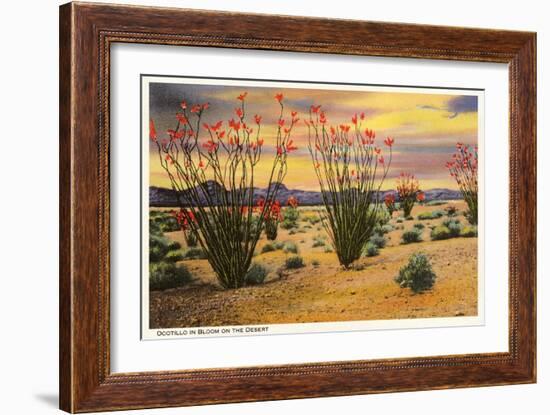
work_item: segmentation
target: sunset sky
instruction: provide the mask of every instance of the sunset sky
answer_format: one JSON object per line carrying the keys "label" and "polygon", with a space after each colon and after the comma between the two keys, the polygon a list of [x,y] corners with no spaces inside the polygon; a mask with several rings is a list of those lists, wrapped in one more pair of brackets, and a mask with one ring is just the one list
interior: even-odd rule
{"label": "sunset sky", "polygon": [[[284,96],[285,112],[298,111],[301,120],[306,119],[311,105],[322,105],[330,125],[351,124],[351,115],[363,112],[367,115],[362,127],[375,130],[379,146],[383,147],[383,139],[388,135],[395,139],[393,159],[389,175],[382,188],[386,189],[395,188],[395,179],[401,171],[413,173],[420,181],[420,185],[423,190],[443,187],[457,190],[456,183],[450,178],[444,163],[450,160],[457,142],[476,145],[478,137],[478,99],[476,95],[456,95],[438,94],[436,90],[423,89],[419,92],[348,91],[338,90],[338,85],[333,85],[331,90],[282,87],[278,85],[273,87],[229,86],[192,84],[150,83],[149,115],[154,120],[160,140],[167,137],[166,130],[176,126],[175,114],[181,111],[179,104],[184,99],[190,104],[209,102],[210,108],[203,116],[204,120],[212,124],[222,119],[226,129],[228,120],[235,117],[234,109],[241,103],[235,98],[243,92],[247,91],[246,108],[250,126],[254,125],[253,118],[254,114],[262,115],[262,135],[265,140],[265,149],[259,167],[258,187],[264,186],[267,170],[271,168],[276,121],[280,106],[273,96],[280,91]],[[289,158],[287,175],[284,182],[287,187],[305,190],[319,190],[318,182],[312,171],[312,164],[307,147],[307,127],[301,121],[295,128],[292,138],[299,148]],[[170,187],[169,181],[160,166],[156,147],[150,146],[150,186]]]}

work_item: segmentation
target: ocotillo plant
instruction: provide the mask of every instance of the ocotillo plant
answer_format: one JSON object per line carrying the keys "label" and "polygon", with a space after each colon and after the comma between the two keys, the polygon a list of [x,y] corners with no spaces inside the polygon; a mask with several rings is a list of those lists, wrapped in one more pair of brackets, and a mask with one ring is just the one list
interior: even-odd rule
{"label": "ocotillo plant", "polygon": [[[276,240],[278,232],[278,227],[279,223],[283,218],[281,212],[281,203],[277,200],[273,202],[270,210],[265,213],[265,233],[268,240]],[[261,211],[265,203],[265,198],[260,198],[256,205],[257,209]]]}
{"label": "ocotillo plant", "polygon": [[384,203],[388,212],[390,216],[390,218],[393,214],[393,212],[397,210],[395,203],[395,195],[391,193],[388,193],[384,198]]}
{"label": "ocotillo plant", "polygon": [[419,183],[415,176],[409,173],[402,172],[397,180],[397,192],[399,199],[400,207],[402,208],[404,216],[409,217],[416,201],[417,201],[417,197],[420,192],[419,187]]}
{"label": "ocotillo plant", "polygon": [[206,113],[209,107],[209,103],[188,105],[184,100],[181,104],[181,112],[176,115],[176,128],[167,130],[168,139],[159,142],[153,119],[150,120],[150,138],[157,147],[160,162],[179,198],[180,205],[192,212],[196,220],[188,222],[191,229],[197,233],[198,241],[223,288],[237,288],[243,286],[258,241],[263,230],[266,213],[270,211],[286,173],[288,153],[296,149],[291,139],[291,133],[298,120],[294,111],[290,120],[284,118],[283,94],[275,95],[279,108],[275,141],[275,150],[268,180],[264,206],[260,211],[254,208],[254,188],[257,168],[265,142],[261,137],[261,116],[255,115],[251,125],[247,119],[245,104],[247,93],[245,92],[236,98],[241,103],[235,110],[236,117],[228,121],[227,130],[223,128],[223,121],[206,122]]}
{"label": "ocotillo plant", "polygon": [[325,211],[321,216],[323,224],[329,236],[340,263],[346,269],[361,256],[362,249],[369,239],[376,224],[377,213],[381,205],[378,195],[391,163],[393,139],[388,137],[384,142],[389,149],[389,156],[387,161],[375,141],[375,132],[362,126],[365,116],[356,114],[351,119],[353,125],[328,126],[326,116],[319,106],[312,106],[307,123],[309,135],[309,150],[320,187]]}
{"label": "ocotillo plant", "polygon": [[192,211],[181,208],[179,212],[172,212],[177,221],[184,235],[184,238],[188,247],[193,247],[197,246],[198,238],[196,232],[191,228],[190,223],[196,221],[195,217]]}
{"label": "ocotillo plant", "polygon": [[455,179],[464,199],[468,206],[468,210],[466,217],[471,224],[477,224],[478,220],[478,204],[477,200],[478,190],[478,179],[477,175],[478,167],[478,149],[477,145],[473,146],[465,145],[461,143],[456,143],[456,151],[453,155],[453,161],[445,163],[449,171],[451,176]]}

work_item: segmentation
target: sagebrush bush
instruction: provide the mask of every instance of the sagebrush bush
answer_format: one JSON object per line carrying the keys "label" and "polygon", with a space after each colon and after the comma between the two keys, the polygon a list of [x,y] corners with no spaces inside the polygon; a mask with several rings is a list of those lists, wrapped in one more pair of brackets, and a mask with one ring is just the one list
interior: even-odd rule
{"label": "sagebrush bush", "polygon": [[376,217],[375,221],[377,226],[382,226],[388,223],[391,219],[391,215],[384,209],[378,209],[376,212]]}
{"label": "sagebrush bush", "polygon": [[370,242],[369,242],[364,246],[363,251],[363,256],[370,257],[376,256],[379,255],[379,251],[378,247],[374,244]]}
{"label": "sagebrush bush", "polygon": [[153,234],[149,236],[149,258],[150,262],[159,262],[167,255],[169,251],[177,250],[181,248],[181,246],[178,242],[172,241],[165,237],[160,235]]}
{"label": "sagebrush bush", "polygon": [[151,291],[180,287],[191,281],[192,275],[184,265],[177,265],[171,262],[160,262],[158,263],[151,263],[149,267],[149,287]]}
{"label": "sagebrush bush", "polygon": [[324,250],[325,253],[331,253],[333,252],[333,248],[329,246],[326,246]]}
{"label": "sagebrush bush", "polygon": [[374,229],[374,234],[383,235],[384,235],[394,230],[394,227],[390,224],[385,224],[383,225],[377,225]]}
{"label": "sagebrush bush", "polygon": [[403,244],[407,244],[411,243],[422,242],[422,234],[421,230],[417,229],[410,229],[412,230],[404,231],[401,237],[402,241]]}
{"label": "sagebrush bush", "polygon": [[180,226],[177,221],[175,217],[170,214],[163,212],[157,212],[152,215],[150,213],[150,226],[153,222],[154,226],[159,228],[161,232],[172,232],[180,230]]}
{"label": "sagebrush bush", "polygon": [[463,237],[476,237],[477,235],[477,227],[475,226],[466,226],[464,227],[463,227],[460,233],[460,236]]}
{"label": "sagebrush bush", "polygon": [[462,229],[462,226],[460,222],[456,219],[450,218],[451,219],[447,219],[443,222],[443,226],[446,226],[449,230],[452,238],[453,237],[457,237],[459,236]]}
{"label": "sagebrush bush", "polygon": [[312,248],[319,247],[324,247],[326,243],[324,238],[323,238],[319,236],[315,236],[313,240]]}
{"label": "sagebrush bush", "polygon": [[296,254],[298,253],[298,249],[297,245],[293,242],[287,242],[284,244],[283,251],[286,253],[292,253]]}
{"label": "sagebrush bush", "polygon": [[311,262],[312,266],[317,267],[321,264],[320,263],[317,259],[313,259]]}
{"label": "sagebrush bush", "polygon": [[416,223],[412,226],[415,228],[419,230],[423,230],[425,227],[425,225],[421,223]]}
{"label": "sagebrush bush", "polygon": [[275,241],[277,242],[273,242],[273,245],[276,250],[280,250],[283,249],[284,245],[284,243],[280,241]]}
{"label": "sagebrush bush", "polygon": [[275,245],[271,243],[267,243],[262,247],[261,252],[262,253],[272,252],[276,250]]}
{"label": "sagebrush bush", "polygon": [[394,279],[396,283],[398,283],[401,288],[410,288],[413,292],[418,293],[432,288],[436,280],[436,276],[426,255],[421,253],[414,253],[409,259],[408,264],[401,268],[398,275]]}
{"label": "sagebrush bush", "polygon": [[434,210],[436,211],[424,212],[420,213],[417,217],[418,220],[426,220],[437,219],[443,217],[445,214],[445,212],[441,210]]}
{"label": "sagebrush bush", "polygon": [[297,208],[288,207],[283,210],[283,220],[280,226],[284,229],[290,229],[297,228],[298,226],[299,212]]}
{"label": "sagebrush bush", "polygon": [[313,225],[315,225],[321,222],[321,218],[317,215],[315,214],[311,214],[313,215],[308,215],[303,218],[303,220],[308,222]]}
{"label": "sagebrush bush", "polygon": [[196,247],[198,244],[198,238],[196,233],[191,230],[189,230],[184,232],[185,238],[186,243],[187,247]]}
{"label": "sagebrush bush", "polygon": [[162,247],[156,246],[154,247],[150,247],[149,252],[149,262],[160,262],[164,257],[168,251],[163,249]]}
{"label": "sagebrush bush", "polygon": [[176,262],[180,261],[184,259],[184,256],[182,252],[178,250],[174,251],[169,251],[165,256],[163,259],[164,261],[169,262]]}
{"label": "sagebrush bush", "polygon": [[368,242],[369,242],[374,245],[378,248],[380,249],[385,247],[387,242],[387,240],[383,235],[375,234],[370,237]]}
{"label": "sagebrush bush", "polygon": [[169,241],[168,245],[168,249],[171,250],[177,250],[181,249],[181,244],[179,242],[175,241]]}
{"label": "sagebrush bush", "polygon": [[305,266],[305,264],[302,257],[300,256],[296,255],[294,256],[288,257],[285,262],[285,268],[290,269],[294,269],[301,268]]}
{"label": "sagebrush bush", "polygon": [[152,235],[158,236],[162,236],[162,232],[159,224],[152,220],[149,220],[149,234]]}
{"label": "sagebrush bush", "polygon": [[246,274],[245,281],[247,285],[258,285],[263,283],[269,272],[268,268],[262,265],[254,262]]}
{"label": "sagebrush bush", "polygon": [[451,238],[451,232],[447,227],[443,225],[439,225],[432,229],[430,235],[432,240],[443,240]]}
{"label": "sagebrush bush", "polygon": [[396,219],[396,223],[402,223],[404,219],[405,218],[399,217]]}
{"label": "sagebrush bush", "polygon": [[458,209],[456,206],[452,205],[448,206],[444,209],[448,217],[453,217],[457,215],[458,213]]}
{"label": "sagebrush bush", "polygon": [[206,255],[202,248],[194,247],[186,250],[183,255],[184,255],[184,259],[206,259]]}

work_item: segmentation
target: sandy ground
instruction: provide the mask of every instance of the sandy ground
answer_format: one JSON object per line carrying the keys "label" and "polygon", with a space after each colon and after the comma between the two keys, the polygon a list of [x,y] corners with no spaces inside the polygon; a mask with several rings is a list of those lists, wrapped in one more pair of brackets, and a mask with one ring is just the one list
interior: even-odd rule
{"label": "sandy ground", "polygon": [[[278,241],[295,241],[306,264],[304,268],[284,271],[282,276],[276,272],[283,264],[288,255],[281,250],[257,255],[253,261],[267,265],[271,271],[263,285],[230,290],[222,290],[217,283],[215,275],[206,260],[183,260],[196,279],[186,287],[150,293],[150,328],[317,322],[460,316],[477,315],[477,238],[457,238],[441,241],[430,241],[429,226],[438,224],[444,219],[421,221],[426,227],[423,231],[424,242],[405,245],[400,244],[401,232],[413,227],[417,220],[397,223],[396,212],[390,223],[403,229],[397,229],[386,235],[389,241],[387,247],[380,250],[380,256],[358,259],[354,270],[343,270],[339,265],[335,253],[326,253],[324,247],[312,247],[314,237],[325,235],[320,223],[309,228],[307,222],[300,221],[300,232],[290,235],[288,231],[279,229]],[[432,290],[419,294],[401,288],[392,280],[414,252],[422,252],[428,255],[438,279]],[[413,213],[414,218],[421,212],[442,209],[446,206],[415,206]],[[184,244],[181,231],[165,235]],[[313,214],[312,208],[303,208],[301,217]],[[464,202],[451,202],[461,210],[465,209]],[[258,245],[258,253],[266,242],[263,238]],[[464,216],[459,216],[460,221],[466,223]]]}

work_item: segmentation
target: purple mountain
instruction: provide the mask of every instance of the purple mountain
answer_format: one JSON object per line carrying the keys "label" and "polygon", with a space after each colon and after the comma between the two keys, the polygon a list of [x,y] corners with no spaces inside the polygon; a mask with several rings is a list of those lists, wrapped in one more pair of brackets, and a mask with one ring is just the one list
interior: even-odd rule
{"label": "purple mountain", "polygon": [[[277,199],[284,203],[291,196],[295,197],[298,201],[300,205],[305,205],[309,206],[322,204],[321,192],[315,191],[307,191],[295,189],[288,189],[284,184],[280,184],[277,195]],[[153,207],[173,207],[180,206],[177,192],[171,189],[152,186],[149,189],[149,205]],[[424,191],[427,201],[436,200],[451,200],[462,199],[462,195],[459,191],[447,189],[432,189]],[[208,194],[211,200],[217,201],[219,196],[223,190],[219,184],[213,181],[209,181],[206,186]],[[254,188],[254,200],[267,195],[267,188]],[[206,204],[207,196],[202,189],[197,189],[202,204]],[[189,191],[180,192],[179,198],[185,205],[188,199],[186,193]],[[382,200],[387,194],[396,194],[395,190],[380,191],[380,196]]]}

